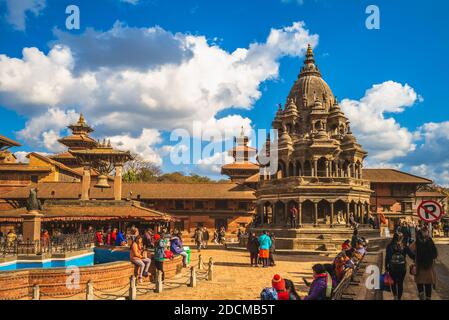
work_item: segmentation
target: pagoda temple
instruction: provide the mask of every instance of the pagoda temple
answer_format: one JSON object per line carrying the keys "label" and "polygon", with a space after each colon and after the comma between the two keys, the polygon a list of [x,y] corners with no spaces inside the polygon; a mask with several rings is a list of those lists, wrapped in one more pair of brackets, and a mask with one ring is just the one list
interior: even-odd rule
{"label": "pagoda temple", "polygon": [[94,139],[89,136],[94,130],[87,124],[82,113],[80,116],[78,122],[67,127],[71,130],[72,134],[66,137],[64,137],[58,140],[60,143],[68,147],[68,151],[51,156],[50,158],[66,165],[69,167],[75,168],[80,167],[80,165],[76,158],[70,151],[90,149],[98,146],[98,142]]}
{"label": "pagoda temple", "polygon": [[239,183],[243,183],[247,179],[255,174],[259,173],[259,165],[254,163],[249,160],[256,155],[257,151],[256,149],[248,145],[249,139],[244,133],[243,126],[239,137],[235,137],[234,140],[235,145],[232,149],[228,151],[228,154],[234,158],[234,162],[229,164],[222,165],[221,173],[230,177],[231,181]]}

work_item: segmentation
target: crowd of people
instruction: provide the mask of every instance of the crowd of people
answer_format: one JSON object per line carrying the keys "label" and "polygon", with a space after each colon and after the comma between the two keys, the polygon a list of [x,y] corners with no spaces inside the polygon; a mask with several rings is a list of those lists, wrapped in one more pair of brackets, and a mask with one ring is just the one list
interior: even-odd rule
{"label": "crowd of people", "polygon": [[[153,233],[152,229],[147,229],[143,235],[140,235],[138,229],[133,226],[131,229],[131,234],[129,239],[130,243],[130,261],[137,267],[138,271],[137,275],[139,283],[143,282],[143,278],[149,276],[149,270],[152,260],[153,260],[155,268],[162,272],[162,279],[165,279],[164,266],[164,261],[172,259],[176,256],[181,256],[183,260],[183,267],[188,267],[188,255],[184,248],[181,232],[174,230],[171,234],[165,227],[159,233]],[[151,257],[148,249],[155,249],[153,254]]]}
{"label": "crowd of people", "polygon": [[[352,238],[344,241],[341,247],[341,251],[334,259],[332,263],[326,264],[316,264],[312,266],[313,277],[313,281],[309,282],[307,279],[303,278],[304,283],[309,288],[308,293],[302,300],[327,300],[331,299],[334,291],[343,279],[348,270],[356,268],[367,252],[367,242],[363,237],[359,237],[357,229],[355,229]],[[301,300],[292,281],[288,279],[283,279],[280,275],[276,274],[272,280],[272,287],[264,288],[261,293],[261,300]],[[251,259],[251,264],[255,258],[256,260],[261,257],[259,252],[259,257],[254,257],[254,250]],[[266,239],[268,233],[264,232],[259,238]],[[254,234],[251,240],[257,239]],[[259,249],[261,247],[259,241]]]}
{"label": "crowd of people", "polygon": [[[404,281],[408,271],[414,278],[417,287],[419,300],[430,300],[432,296],[432,288],[436,285],[437,277],[435,269],[435,260],[438,256],[438,252],[432,238],[432,235],[427,225],[414,227],[411,232],[408,224],[403,223],[396,230],[391,241],[387,247],[385,261],[385,273],[384,278],[391,279],[388,286],[392,293],[395,300],[401,300],[404,289]],[[407,269],[407,257],[414,261]],[[414,236],[410,236],[413,232]]]}

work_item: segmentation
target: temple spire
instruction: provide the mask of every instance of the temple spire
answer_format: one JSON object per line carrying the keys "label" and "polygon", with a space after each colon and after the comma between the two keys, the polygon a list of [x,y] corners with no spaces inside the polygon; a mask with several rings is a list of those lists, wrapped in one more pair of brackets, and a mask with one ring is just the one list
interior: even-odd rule
{"label": "temple spire", "polygon": [[314,53],[311,45],[309,43],[308,46],[304,62],[304,64],[299,75],[299,77],[301,77],[309,75],[313,75],[321,77],[321,74],[318,68],[315,63]]}
{"label": "temple spire", "polygon": [[310,44],[308,44],[307,52],[306,54],[306,58],[304,62],[304,64],[308,64],[312,63],[314,64],[315,62],[313,50]]}

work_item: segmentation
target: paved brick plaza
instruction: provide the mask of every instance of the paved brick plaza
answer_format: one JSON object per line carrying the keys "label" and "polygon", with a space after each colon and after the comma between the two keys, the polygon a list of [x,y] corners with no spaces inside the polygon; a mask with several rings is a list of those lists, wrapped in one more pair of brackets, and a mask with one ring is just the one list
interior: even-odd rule
{"label": "paved brick plaza", "polygon": [[[184,286],[171,290],[166,290],[160,294],[153,294],[139,297],[139,299],[162,299],[166,300],[175,299],[189,300],[214,299],[249,299],[258,300],[260,292],[264,287],[271,286],[271,279],[274,274],[278,273],[294,282],[301,296],[305,296],[307,289],[302,281],[302,276],[311,279],[311,268],[313,264],[331,261],[331,258],[316,256],[277,256],[277,266],[268,268],[260,268],[250,267],[248,253],[244,251],[210,250],[202,250],[201,254],[206,263],[210,256],[215,260],[214,279],[212,282],[208,281],[199,281],[197,287],[191,288]],[[195,249],[192,255],[193,259],[192,263],[196,262],[198,258],[198,254]]]}

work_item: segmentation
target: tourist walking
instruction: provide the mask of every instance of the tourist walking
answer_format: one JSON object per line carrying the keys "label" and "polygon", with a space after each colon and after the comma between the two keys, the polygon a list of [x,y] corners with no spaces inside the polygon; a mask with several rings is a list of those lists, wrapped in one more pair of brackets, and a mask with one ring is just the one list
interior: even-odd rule
{"label": "tourist walking", "polygon": [[268,267],[269,263],[269,250],[272,244],[271,238],[269,237],[268,232],[266,229],[258,239],[259,243],[259,257],[262,261],[263,267]]}
{"label": "tourist walking", "polygon": [[411,267],[411,272],[414,276],[418,291],[420,300],[431,300],[432,291],[432,287],[436,285],[437,278],[434,266],[435,264],[435,260],[438,256],[437,249],[430,235],[428,228],[426,227],[417,232],[416,241],[410,245],[410,249],[415,257],[415,265]]}
{"label": "tourist walking", "polygon": [[205,248],[206,249],[208,245],[208,242],[210,238],[210,236],[209,232],[205,226],[203,228],[203,248]]}
{"label": "tourist walking", "polygon": [[50,242],[50,238],[49,234],[47,230],[45,230],[42,232],[41,239],[41,246],[46,248],[47,247],[48,247]]}
{"label": "tourist walking", "polygon": [[225,244],[226,240],[226,231],[224,227],[225,226],[222,226],[219,231],[218,234],[218,240],[219,244]]}
{"label": "tourist walking", "polygon": [[194,241],[196,245],[198,251],[201,251],[201,249],[203,241],[203,233],[201,229],[202,228],[197,227],[194,233]]}
{"label": "tourist walking", "polygon": [[385,271],[389,273],[394,282],[390,288],[395,300],[401,300],[403,293],[403,285],[405,277],[407,272],[406,259],[407,255],[413,259],[414,257],[408,246],[406,246],[401,233],[395,233],[391,241],[388,245],[386,249],[385,264]]}
{"label": "tourist walking", "polygon": [[295,229],[297,228],[298,214],[298,210],[294,205],[290,210],[290,222],[291,228]]}
{"label": "tourist walking", "polygon": [[130,255],[130,261],[138,267],[138,279],[139,283],[142,283],[142,277],[147,277],[149,269],[151,263],[151,259],[147,257],[146,251],[144,250],[142,238],[141,236],[137,236],[133,242],[131,246]]}
{"label": "tourist walking", "polygon": [[10,229],[6,237],[8,247],[12,247],[16,241],[17,240],[17,236],[13,229]]}
{"label": "tourist walking", "polygon": [[258,238],[257,238],[255,233],[253,231],[249,236],[247,246],[247,250],[249,251],[250,255],[250,260],[251,266],[259,267],[258,266],[258,259],[259,247],[259,243]]}
{"label": "tourist walking", "polygon": [[103,234],[101,230],[97,230],[96,233],[96,242],[97,246],[102,246],[103,244]]}

